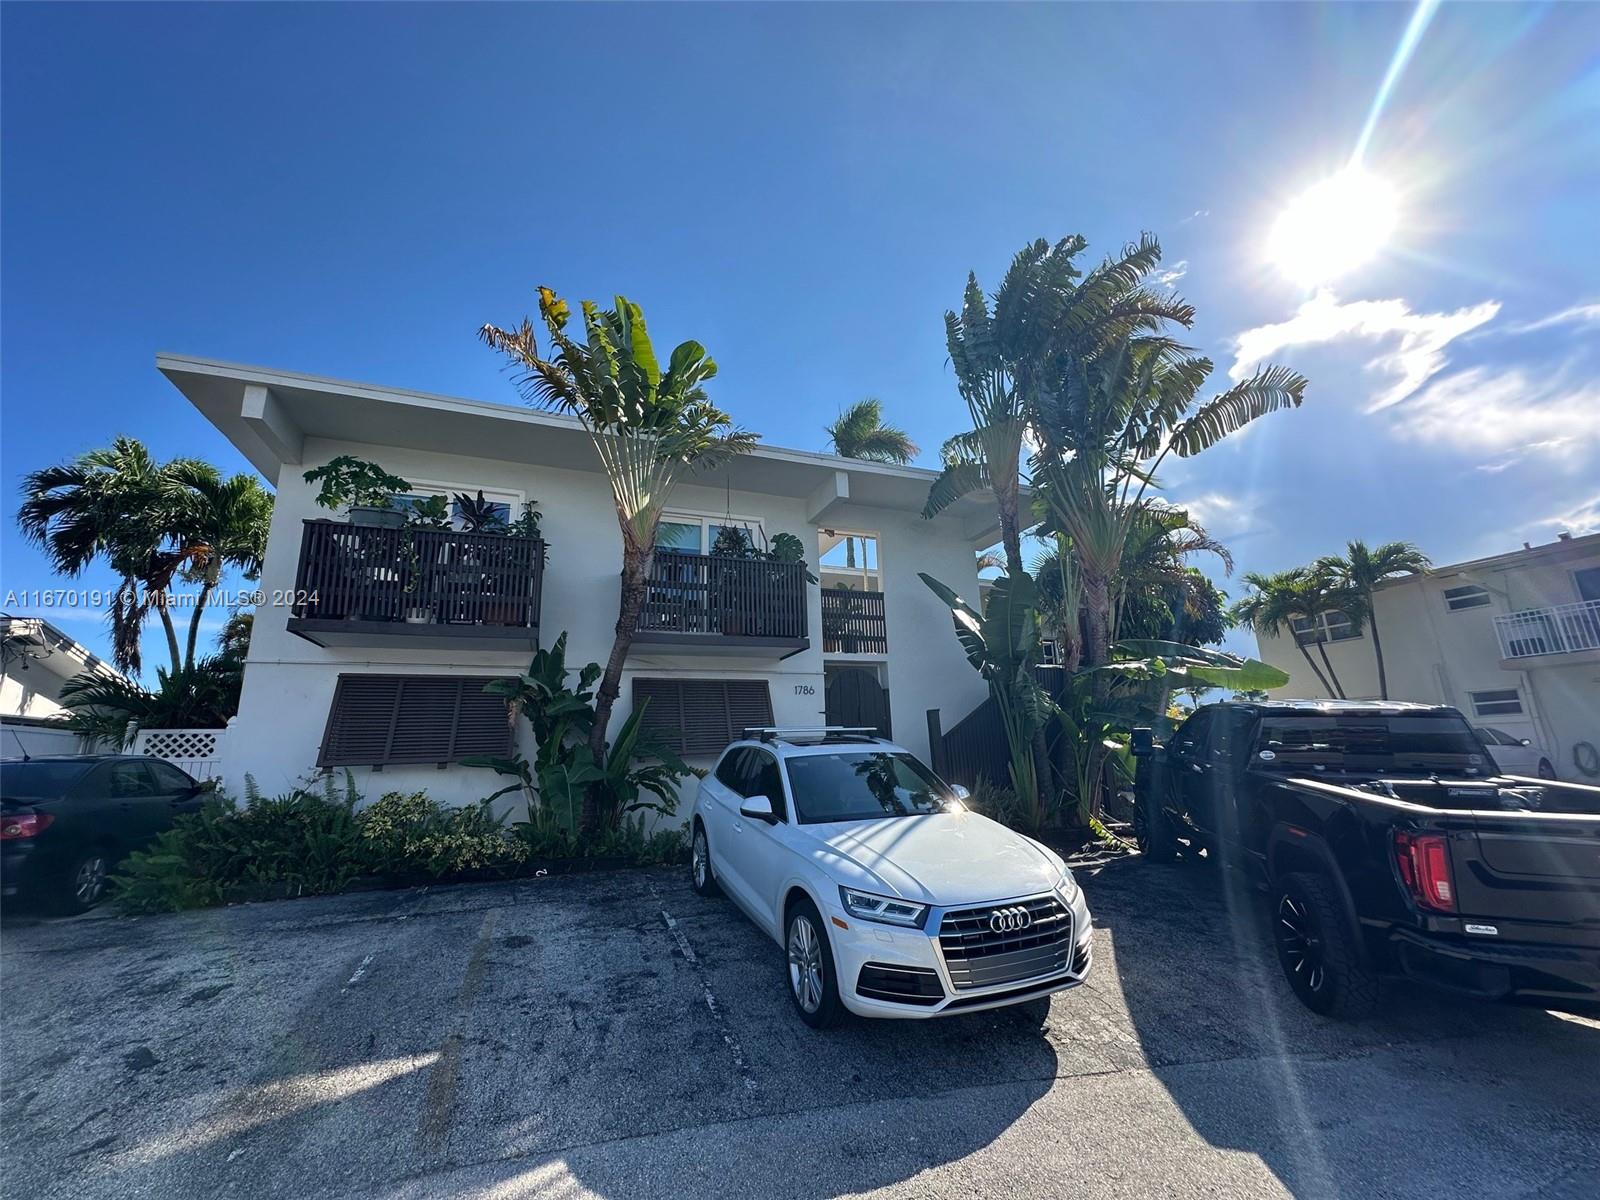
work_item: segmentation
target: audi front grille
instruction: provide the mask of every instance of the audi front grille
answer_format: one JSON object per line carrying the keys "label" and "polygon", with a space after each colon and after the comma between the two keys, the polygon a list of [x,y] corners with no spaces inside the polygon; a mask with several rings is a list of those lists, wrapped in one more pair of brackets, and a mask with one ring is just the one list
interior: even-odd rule
{"label": "audi front grille", "polygon": [[1069,910],[1053,894],[1032,899],[947,911],[941,921],[938,940],[953,987],[959,991],[1063,973],[1071,967],[1073,959],[1072,918]]}

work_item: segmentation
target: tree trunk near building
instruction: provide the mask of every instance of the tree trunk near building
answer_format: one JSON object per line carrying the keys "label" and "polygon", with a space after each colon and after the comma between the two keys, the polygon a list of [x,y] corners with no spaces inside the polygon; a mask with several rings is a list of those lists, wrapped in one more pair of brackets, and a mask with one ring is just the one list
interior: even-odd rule
{"label": "tree trunk near building", "polygon": [[[654,547],[639,551],[625,546],[621,579],[619,614],[614,632],[614,643],[596,696],[594,724],[590,732],[589,746],[596,764],[603,768],[605,764],[609,721],[616,701],[620,694],[620,680],[646,594],[646,584],[653,559]],[[597,793],[591,787],[585,794],[580,823],[580,834],[591,835],[599,831],[602,818]]]}

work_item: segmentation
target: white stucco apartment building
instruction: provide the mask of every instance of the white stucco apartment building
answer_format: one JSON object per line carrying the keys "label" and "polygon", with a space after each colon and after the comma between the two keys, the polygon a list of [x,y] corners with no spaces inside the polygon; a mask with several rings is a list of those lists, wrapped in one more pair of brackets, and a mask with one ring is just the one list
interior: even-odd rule
{"label": "white stucco apartment building", "polygon": [[[1600,766],[1592,755],[1600,748],[1600,534],[1570,537],[1478,560],[1434,568],[1429,574],[1386,581],[1374,596],[1391,699],[1450,704],[1460,709],[1474,725],[1502,731],[1545,747],[1559,777],[1580,782],[1596,781],[1582,766]],[[1346,622],[1325,618],[1313,626],[1303,622],[1296,637],[1320,640],[1348,697],[1375,698],[1380,692],[1370,629],[1357,634]],[[1291,675],[1281,695],[1327,696],[1290,636],[1259,636],[1259,657]]]}
{"label": "white stucco apartment building", "polygon": [[[418,787],[449,803],[476,801],[504,782],[484,769],[452,765],[457,758],[502,748],[504,705],[482,694],[482,680],[520,673],[535,650],[566,632],[568,667],[606,661],[618,613],[621,542],[610,493],[587,435],[575,419],[516,407],[163,354],[156,364],[179,391],[278,489],[239,711],[226,739],[222,775],[236,789],[247,772],[268,792],[320,768],[353,771],[366,795]],[[927,709],[939,709],[948,729],[988,694],[954,638],[949,611],[917,577],[924,570],[978,603],[975,550],[996,540],[992,501],[971,496],[930,521],[920,515],[934,472],[764,446],[676,489],[668,507],[646,607],[627,665],[614,723],[648,696],[647,727],[702,765],[745,725],[874,724],[925,757],[929,753]],[[341,454],[376,462],[423,493],[483,495],[513,519],[532,501],[542,513],[541,542],[443,529],[402,543],[403,531],[362,528],[318,506],[303,473]],[[800,538],[817,585],[801,571],[715,559],[707,553],[721,525],[749,528],[758,544],[785,532]]]}

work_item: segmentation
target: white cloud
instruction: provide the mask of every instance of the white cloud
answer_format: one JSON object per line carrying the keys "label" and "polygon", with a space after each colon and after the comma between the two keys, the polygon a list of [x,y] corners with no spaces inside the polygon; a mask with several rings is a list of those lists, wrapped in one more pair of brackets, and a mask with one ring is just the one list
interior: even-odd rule
{"label": "white cloud", "polygon": [[1397,339],[1396,347],[1369,360],[1368,368],[1393,379],[1366,405],[1369,412],[1388,408],[1411,396],[1449,363],[1444,351],[1450,342],[1495,318],[1501,307],[1496,300],[1449,312],[1417,313],[1402,299],[1341,303],[1331,291],[1321,290],[1298,309],[1289,320],[1246,330],[1235,337],[1235,360],[1228,374],[1236,381],[1249,376],[1258,365],[1288,347],[1325,344],[1349,338],[1386,341]]}
{"label": "white cloud", "polygon": [[1600,532],[1600,493],[1580,502],[1567,511],[1532,522],[1523,528],[1551,527],[1578,535]]}
{"label": "white cloud", "polygon": [[1514,334],[1528,333],[1565,325],[1593,323],[1600,323],[1600,302],[1573,306],[1545,317],[1507,327],[1506,332]]}
{"label": "white cloud", "polygon": [[1195,220],[1204,218],[1210,215],[1210,209],[1196,209],[1189,216],[1180,220],[1179,224],[1187,224]]}
{"label": "white cloud", "polygon": [[1174,285],[1186,275],[1189,264],[1186,259],[1176,262],[1170,269],[1157,273],[1156,280],[1163,286],[1170,287]]}
{"label": "white cloud", "polygon": [[1572,466],[1588,458],[1600,443],[1600,382],[1587,378],[1570,363],[1566,369],[1530,372],[1521,367],[1473,367],[1437,381],[1405,405],[1391,412],[1391,427],[1397,435],[1466,452],[1498,456],[1479,468],[1495,474],[1528,457],[1538,457]]}

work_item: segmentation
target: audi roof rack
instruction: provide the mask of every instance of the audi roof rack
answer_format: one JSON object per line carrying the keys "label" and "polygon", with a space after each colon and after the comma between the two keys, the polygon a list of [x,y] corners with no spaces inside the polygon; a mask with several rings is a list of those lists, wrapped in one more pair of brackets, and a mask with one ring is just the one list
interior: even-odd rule
{"label": "audi roof rack", "polygon": [[783,741],[788,742],[808,741],[821,742],[876,742],[880,740],[874,727],[856,727],[833,725],[806,727],[746,727],[743,732],[746,737],[754,737],[763,742]]}

